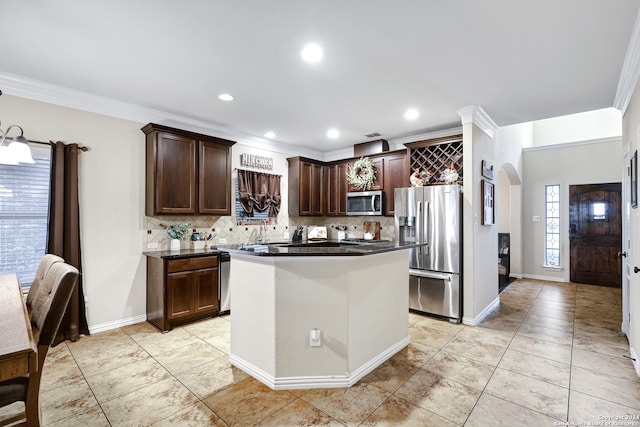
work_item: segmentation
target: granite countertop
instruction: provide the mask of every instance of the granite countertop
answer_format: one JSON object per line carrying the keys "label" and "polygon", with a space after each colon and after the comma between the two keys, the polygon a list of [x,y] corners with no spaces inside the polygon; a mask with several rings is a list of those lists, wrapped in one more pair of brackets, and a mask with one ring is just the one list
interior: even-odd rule
{"label": "granite countertop", "polygon": [[424,244],[399,244],[394,241],[370,243],[349,243],[330,240],[319,242],[308,242],[306,241],[294,243],[290,242],[270,243],[259,245],[219,245],[215,248],[220,251],[253,256],[356,256],[369,255],[393,251],[408,249],[420,246]]}
{"label": "granite countertop", "polygon": [[171,259],[172,258],[185,258],[194,257],[211,256],[215,256],[220,254],[220,252],[214,248],[210,248],[208,249],[189,249],[171,250],[167,250],[149,251],[143,252],[143,255],[150,257]]}

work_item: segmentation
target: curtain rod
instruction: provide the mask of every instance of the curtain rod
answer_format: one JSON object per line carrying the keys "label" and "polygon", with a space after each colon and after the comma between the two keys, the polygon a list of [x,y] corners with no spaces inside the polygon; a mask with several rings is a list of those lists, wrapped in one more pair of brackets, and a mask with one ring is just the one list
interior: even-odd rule
{"label": "curtain rod", "polygon": [[282,177],[284,175],[280,175],[267,172],[251,170],[246,169],[234,168],[233,171],[243,171],[261,173]]}
{"label": "curtain rod", "polygon": [[[53,141],[45,142],[44,142],[29,140],[30,145],[31,144],[35,144],[51,146],[55,144]],[[87,151],[90,149],[87,147],[78,145],[78,149],[82,151]]]}

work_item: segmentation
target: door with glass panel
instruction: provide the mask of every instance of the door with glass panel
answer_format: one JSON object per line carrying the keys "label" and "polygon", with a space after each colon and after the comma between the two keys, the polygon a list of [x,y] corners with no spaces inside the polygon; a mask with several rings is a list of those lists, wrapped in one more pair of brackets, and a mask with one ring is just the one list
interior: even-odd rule
{"label": "door with glass panel", "polygon": [[622,249],[622,234],[621,183],[609,183],[605,184],[571,185],[569,189],[570,196],[569,215],[570,249],[570,278],[571,282],[613,287],[621,287],[622,271],[622,264],[618,254]]}

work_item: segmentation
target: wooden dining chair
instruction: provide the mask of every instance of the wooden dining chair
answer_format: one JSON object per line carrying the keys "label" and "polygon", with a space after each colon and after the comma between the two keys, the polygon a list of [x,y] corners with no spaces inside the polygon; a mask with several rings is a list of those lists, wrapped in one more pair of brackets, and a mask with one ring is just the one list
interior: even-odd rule
{"label": "wooden dining chair", "polygon": [[40,262],[33,281],[30,287],[27,295],[26,304],[30,315],[32,305],[41,283],[43,281],[46,274],[54,263],[60,262],[64,262],[64,259],[56,255],[52,254],[45,254]]}
{"label": "wooden dining chair", "polygon": [[79,273],[76,268],[63,262],[56,262],[51,265],[40,284],[36,296],[32,302],[32,314],[31,318],[35,339],[37,343],[37,371],[18,378],[0,382],[0,408],[18,402],[25,402],[25,412],[1,421],[0,425],[11,424],[24,419],[24,422],[17,425],[40,426],[39,392],[42,370],[48,350],[55,337],[78,279]]}

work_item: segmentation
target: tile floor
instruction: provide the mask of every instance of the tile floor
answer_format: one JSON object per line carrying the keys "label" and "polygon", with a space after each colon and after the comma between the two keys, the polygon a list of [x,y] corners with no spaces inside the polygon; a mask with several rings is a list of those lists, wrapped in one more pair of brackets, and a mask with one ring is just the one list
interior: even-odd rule
{"label": "tile floor", "polygon": [[229,317],[220,317],[185,326],[164,335],[145,322],[62,344],[50,350],[45,366],[41,391],[42,417],[44,426],[303,426],[321,425],[350,426],[536,426],[587,425],[640,425],[640,382],[629,359],[627,341],[621,331],[621,290],[582,285],[518,280],[501,293],[499,306],[478,328],[458,325],[409,313],[411,344],[350,389],[273,391],[229,364]]}

